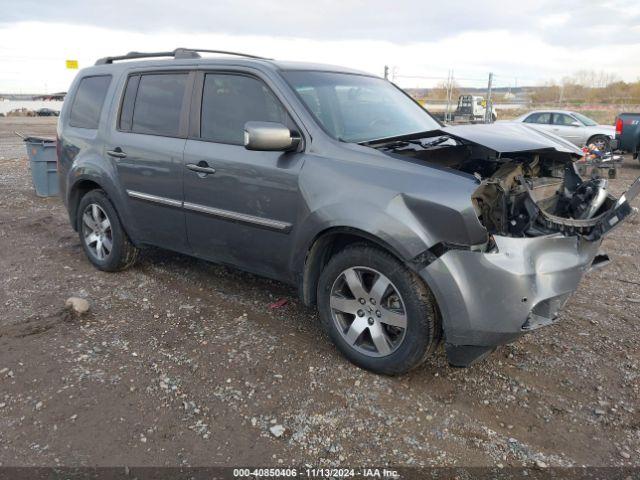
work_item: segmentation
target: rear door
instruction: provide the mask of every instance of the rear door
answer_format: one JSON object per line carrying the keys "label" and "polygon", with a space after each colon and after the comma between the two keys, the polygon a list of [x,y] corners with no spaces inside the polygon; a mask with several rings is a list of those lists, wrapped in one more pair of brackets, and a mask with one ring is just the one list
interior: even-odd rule
{"label": "rear door", "polygon": [[195,85],[189,139],[186,144],[184,160],[184,203],[187,233],[190,246],[198,256],[239,267],[274,278],[287,279],[291,239],[300,208],[298,178],[303,161],[303,153],[286,152],[249,151],[244,148],[244,124],[249,121],[263,121],[278,122],[298,131],[282,102],[263,78],[243,71],[204,71],[198,73]]}
{"label": "rear door", "polygon": [[106,143],[106,153],[115,162],[120,182],[126,189],[130,208],[143,242],[179,251],[188,251],[182,207],[183,195],[183,158],[188,122],[188,112],[193,74],[184,70],[174,70],[161,72],[148,71],[131,74],[127,78],[121,106],[118,113],[117,124]]}

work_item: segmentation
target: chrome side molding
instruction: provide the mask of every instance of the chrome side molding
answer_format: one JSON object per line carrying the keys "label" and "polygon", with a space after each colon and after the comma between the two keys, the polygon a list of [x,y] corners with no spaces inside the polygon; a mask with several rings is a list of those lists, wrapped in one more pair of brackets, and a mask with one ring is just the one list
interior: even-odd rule
{"label": "chrome side molding", "polygon": [[130,197],[151,202],[180,208],[184,205],[182,201],[154,195],[136,191],[131,190],[127,190],[127,193]]}
{"label": "chrome side molding", "polygon": [[193,203],[168,198],[131,190],[127,190],[127,194],[131,197],[136,199],[189,210],[214,216],[222,219],[251,224],[270,229],[282,232],[287,232],[293,227],[291,223],[230,211]]}
{"label": "chrome side molding", "polygon": [[184,202],[184,208],[190,210],[215,216],[220,218],[252,224],[279,231],[288,231],[292,226],[289,222],[284,222],[235,212],[187,202]]}

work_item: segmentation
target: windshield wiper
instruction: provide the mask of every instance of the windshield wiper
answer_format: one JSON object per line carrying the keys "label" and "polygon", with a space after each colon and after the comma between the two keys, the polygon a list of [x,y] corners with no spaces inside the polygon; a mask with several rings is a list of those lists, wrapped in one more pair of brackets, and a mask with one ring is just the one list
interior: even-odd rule
{"label": "windshield wiper", "polygon": [[387,147],[387,148],[392,147],[411,145],[416,145],[425,148],[436,146],[453,138],[448,135],[441,135],[427,141],[423,138],[405,138],[408,136],[403,136],[387,138],[362,142],[359,142],[360,145],[369,146],[374,148]]}
{"label": "windshield wiper", "polygon": [[427,142],[420,142],[423,147],[435,146],[445,142],[452,138],[451,137],[447,135],[443,135],[443,136],[438,137],[431,141]]}
{"label": "windshield wiper", "polygon": [[[422,145],[422,140],[426,138],[440,138],[444,132],[440,130],[429,130],[431,131],[416,132],[416,133],[392,136],[358,142],[358,144],[366,146],[378,147],[398,142],[402,142]],[[433,135],[438,133],[441,135]]]}

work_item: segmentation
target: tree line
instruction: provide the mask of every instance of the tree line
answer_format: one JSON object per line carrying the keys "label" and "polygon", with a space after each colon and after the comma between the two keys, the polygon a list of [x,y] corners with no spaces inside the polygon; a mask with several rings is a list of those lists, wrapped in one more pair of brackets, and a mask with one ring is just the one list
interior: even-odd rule
{"label": "tree line", "polygon": [[[549,80],[541,86],[526,86],[517,90],[524,90],[533,104],[574,104],[578,105],[593,104],[640,105],[640,80],[633,82],[625,82],[617,75],[602,71],[582,70],[558,80]],[[455,103],[459,95],[465,92],[465,88],[456,82],[450,83],[442,82],[433,88],[429,89],[421,99],[433,101],[440,101],[446,99],[448,95],[448,89],[452,88],[451,97]],[[495,92],[494,97],[495,101],[509,101],[504,92]]]}

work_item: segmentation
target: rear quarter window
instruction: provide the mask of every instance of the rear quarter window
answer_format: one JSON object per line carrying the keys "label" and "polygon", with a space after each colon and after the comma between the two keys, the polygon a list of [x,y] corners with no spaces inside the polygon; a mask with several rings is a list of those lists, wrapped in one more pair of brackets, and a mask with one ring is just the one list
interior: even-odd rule
{"label": "rear quarter window", "polygon": [[71,106],[69,124],[74,127],[90,129],[97,129],[102,109],[111,80],[111,75],[102,75],[100,76],[92,76],[81,79]]}

